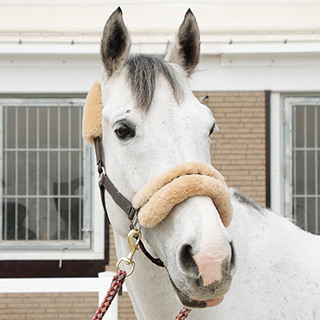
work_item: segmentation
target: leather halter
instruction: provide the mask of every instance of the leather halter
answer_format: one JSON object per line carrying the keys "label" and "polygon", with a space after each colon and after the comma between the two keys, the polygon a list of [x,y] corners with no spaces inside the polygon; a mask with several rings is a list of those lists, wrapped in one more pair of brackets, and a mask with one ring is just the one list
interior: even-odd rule
{"label": "leather halter", "polygon": [[[106,190],[110,195],[114,201],[126,214],[128,218],[131,222],[131,228],[133,228],[133,219],[137,216],[139,209],[135,209],[129,200],[124,197],[117,189],[108,177],[104,169],[103,158],[103,150],[101,141],[101,137],[94,137],[94,144],[95,148],[97,163],[97,169],[100,178],[99,183],[100,192],[102,205],[109,223],[110,225],[110,222],[106,208],[105,193]],[[141,250],[146,256],[149,260],[158,266],[164,267],[164,263],[158,258],[154,258],[146,249],[142,241],[140,239],[139,244]]]}

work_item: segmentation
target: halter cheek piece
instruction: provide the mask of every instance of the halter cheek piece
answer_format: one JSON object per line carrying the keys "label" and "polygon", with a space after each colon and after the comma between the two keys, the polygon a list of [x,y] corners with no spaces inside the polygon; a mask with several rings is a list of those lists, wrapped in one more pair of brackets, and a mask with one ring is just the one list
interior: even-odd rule
{"label": "halter cheek piece", "polygon": [[[232,219],[232,211],[231,198],[224,177],[215,169],[211,165],[201,162],[189,162],[177,165],[156,176],[147,184],[137,192],[133,199],[132,203],[121,194],[109,179],[103,167],[103,151],[101,139],[102,135],[102,111],[103,107],[101,99],[101,90],[99,81],[97,79],[87,96],[83,118],[83,137],[90,145],[94,144],[96,153],[98,173],[100,177],[99,186],[101,193],[101,198],[104,210],[107,216],[105,197],[105,191],[107,191],[115,202],[127,215],[128,219],[132,221],[137,216],[141,226],[148,228],[153,228],[164,219],[170,213],[174,206],[193,196],[206,196],[211,198],[219,213],[221,220],[226,228],[228,227]],[[142,242],[140,240],[139,245],[146,256],[154,263],[159,266],[164,266],[163,262],[159,259],[152,257],[146,250]]]}

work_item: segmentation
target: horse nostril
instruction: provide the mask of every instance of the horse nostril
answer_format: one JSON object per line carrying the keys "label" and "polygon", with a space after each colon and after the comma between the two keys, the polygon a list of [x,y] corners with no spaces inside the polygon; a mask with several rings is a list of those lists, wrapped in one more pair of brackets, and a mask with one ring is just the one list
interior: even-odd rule
{"label": "horse nostril", "polygon": [[179,255],[179,262],[180,267],[185,274],[186,272],[187,276],[188,276],[192,278],[197,279],[200,277],[200,273],[197,265],[192,255],[192,246],[190,245],[183,245],[181,248]]}
{"label": "horse nostril", "polygon": [[230,272],[234,270],[236,262],[236,256],[232,240],[230,243],[231,251],[230,269]]}

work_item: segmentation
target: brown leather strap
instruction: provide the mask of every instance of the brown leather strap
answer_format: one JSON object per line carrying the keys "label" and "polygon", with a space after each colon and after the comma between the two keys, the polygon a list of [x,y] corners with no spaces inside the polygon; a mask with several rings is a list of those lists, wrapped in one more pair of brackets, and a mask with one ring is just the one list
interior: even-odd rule
{"label": "brown leather strap", "polygon": [[134,209],[132,205],[116,188],[105,173],[102,173],[100,178],[99,185],[101,191],[104,189],[109,193],[114,201],[127,215],[130,221],[131,220],[132,220],[138,210]]}
{"label": "brown leather strap", "polygon": [[104,171],[104,167],[102,158],[103,156],[103,152],[102,145],[100,136],[93,139],[94,141],[95,149],[96,153],[97,165],[97,169],[100,176],[99,186],[101,193],[101,198],[102,202],[105,212],[107,212],[105,199],[104,192],[105,189],[108,192],[114,201],[127,215],[130,220],[132,220],[136,212],[131,203],[131,202],[126,199],[117,189],[113,184]]}
{"label": "brown leather strap", "polygon": [[146,249],[141,239],[139,242],[139,246],[141,250],[145,255],[148,259],[158,266],[161,267],[165,267],[164,264],[161,259],[157,258],[154,258]]}
{"label": "brown leather strap", "polygon": [[103,160],[103,150],[102,146],[101,139],[100,137],[96,137],[95,139],[94,137],[94,143],[96,156],[98,169],[98,173],[101,174],[102,174],[103,170],[102,168],[104,167]]}
{"label": "brown leather strap", "polygon": [[[106,207],[105,194],[106,190],[110,195],[116,204],[126,213],[129,220],[133,220],[134,216],[138,214],[139,209],[135,209],[132,205],[130,201],[125,198],[117,189],[113,184],[104,171],[103,158],[103,150],[101,141],[101,137],[95,137],[94,141],[97,163],[97,169],[100,176],[99,186],[100,190],[101,199],[102,205],[109,223],[110,223]],[[142,251],[150,261],[157,265],[157,266],[164,267],[163,262],[158,258],[154,258],[146,249],[144,245],[140,239],[139,245]]]}

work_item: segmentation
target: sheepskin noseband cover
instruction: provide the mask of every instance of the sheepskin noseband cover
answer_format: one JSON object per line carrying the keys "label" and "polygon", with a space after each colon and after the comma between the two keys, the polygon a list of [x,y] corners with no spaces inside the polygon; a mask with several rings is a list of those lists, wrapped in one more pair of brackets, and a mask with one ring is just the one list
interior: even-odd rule
{"label": "sheepskin noseband cover", "polygon": [[[207,196],[212,199],[220,215],[223,224],[228,227],[232,219],[232,211],[231,198],[223,176],[215,169],[212,166],[202,162],[188,162],[176,166],[156,176],[135,195],[132,203],[135,209],[140,209],[138,216],[140,223],[143,227],[151,228],[155,226],[165,218],[170,212],[174,206],[193,196]],[[98,79],[89,91],[86,100],[83,117],[83,137],[88,144],[93,145],[95,137],[102,137],[102,111],[103,107],[101,99],[101,87]]]}
{"label": "sheepskin noseband cover", "polygon": [[230,194],[224,178],[217,170],[210,165],[202,162],[188,162],[176,166],[154,177],[150,182],[137,192],[133,199],[133,207],[140,208],[138,217],[141,225],[148,228],[154,227],[168,215],[174,206],[193,196],[207,196],[211,198],[219,213],[223,224],[228,227],[232,219],[233,212]]}

